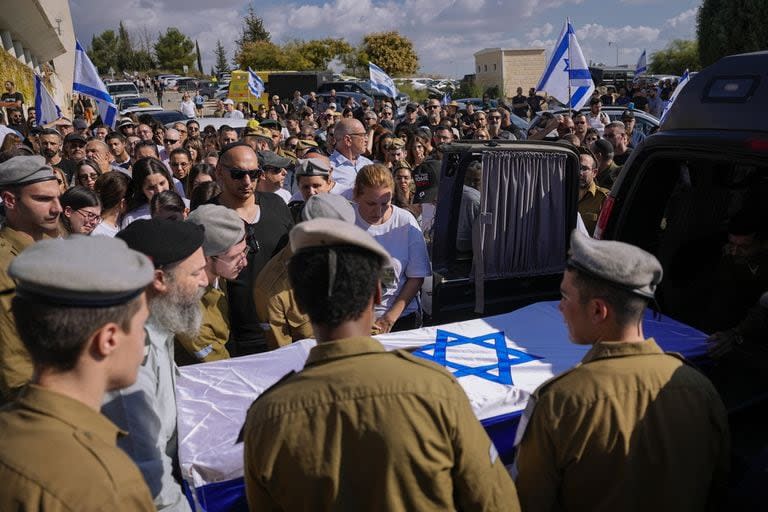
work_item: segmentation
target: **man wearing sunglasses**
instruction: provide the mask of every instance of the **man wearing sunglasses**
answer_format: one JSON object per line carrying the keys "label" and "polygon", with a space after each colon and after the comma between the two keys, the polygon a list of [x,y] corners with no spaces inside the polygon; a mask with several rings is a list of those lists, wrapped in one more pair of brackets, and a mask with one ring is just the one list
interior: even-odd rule
{"label": "man wearing sunglasses", "polygon": [[227,282],[227,294],[230,316],[230,338],[234,355],[264,351],[266,347],[263,331],[257,319],[251,290],[253,282],[269,259],[287,244],[287,235],[293,223],[290,213],[285,202],[277,195],[256,190],[256,185],[262,172],[257,153],[247,143],[238,142],[223,147],[216,168],[216,178],[223,191],[209,202],[227,207],[235,211],[244,223],[246,232],[246,240],[249,250],[247,266],[236,279]]}
{"label": "man wearing sunglasses", "polygon": [[259,151],[258,156],[260,167],[263,171],[257,180],[256,190],[260,192],[273,193],[282,198],[287,205],[290,200],[291,196],[289,191],[284,188],[287,173],[287,169],[292,163],[290,159],[282,157],[271,151]]}

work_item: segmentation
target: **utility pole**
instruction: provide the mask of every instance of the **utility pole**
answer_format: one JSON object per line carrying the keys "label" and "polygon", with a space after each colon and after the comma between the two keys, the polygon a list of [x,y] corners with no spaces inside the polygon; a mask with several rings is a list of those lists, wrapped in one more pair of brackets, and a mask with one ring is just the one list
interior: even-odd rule
{"label": "utility pole", "polygon": [[609,41],[608,44],[609,47],[613,45],[614,46],[616,47],[616,65],[618,68],[619,64],[619,47],[617,42]]}

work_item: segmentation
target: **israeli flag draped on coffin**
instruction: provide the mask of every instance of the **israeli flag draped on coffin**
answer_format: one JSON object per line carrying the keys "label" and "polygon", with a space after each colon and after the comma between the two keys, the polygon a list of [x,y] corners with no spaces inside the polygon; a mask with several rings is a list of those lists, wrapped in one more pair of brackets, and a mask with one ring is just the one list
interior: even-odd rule
{"label": "israeli flag draped on coffin", "polygon": [[587,102],[595,88],[591,75],[571,23],[567,21],[561,32],[549,61],[537,87],[537,91],[543,91],[567,105],[570,99],[570,108],[578,110]]}

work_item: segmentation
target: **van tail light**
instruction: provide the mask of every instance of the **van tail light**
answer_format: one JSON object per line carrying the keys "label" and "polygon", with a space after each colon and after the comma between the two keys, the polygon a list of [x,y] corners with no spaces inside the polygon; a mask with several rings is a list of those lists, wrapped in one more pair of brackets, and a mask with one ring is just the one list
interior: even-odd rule
{"label": "van tail light", "polygon": [[615,203],[615,199],[612,195],[608,195],[602,205],[596,228],[595,229],[593,237],[597,239],[602,239],[602,235],[607,225]]}
{"label": "van tail light", "polygon": [[768,139],[751,139],[747,141],[747,145],[750,150],[760,152],[768,152]]}

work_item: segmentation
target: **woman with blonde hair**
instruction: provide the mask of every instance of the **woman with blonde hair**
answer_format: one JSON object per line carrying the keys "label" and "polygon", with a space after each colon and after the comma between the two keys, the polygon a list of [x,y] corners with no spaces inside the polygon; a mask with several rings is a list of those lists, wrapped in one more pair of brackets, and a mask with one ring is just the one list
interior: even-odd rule
{"label": "woman with blonde hair", "polygon": [[382,293],[381,302],[375,306],[375,320],[373,330],[380,333],[418,328],[421,324],[421,312],[417,296],[425,277],[431,273],[425,240],[418,224],[412,213],[392,204],[395,191],[395,186],[391,170],[381,164],[373,164],[362,167],[356,177],[354,188],[356,223],[374,237],[391,255],[391,268],[382,283]]}

